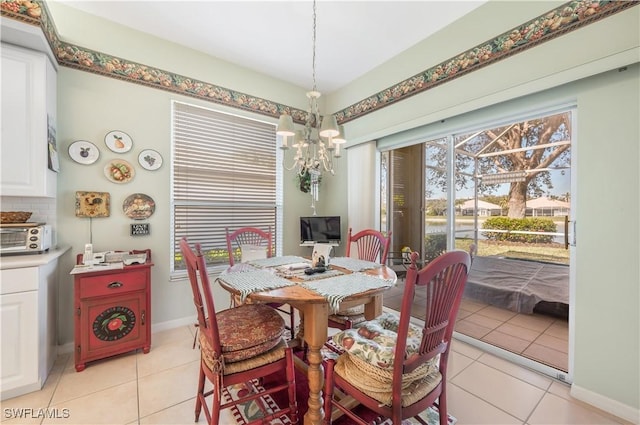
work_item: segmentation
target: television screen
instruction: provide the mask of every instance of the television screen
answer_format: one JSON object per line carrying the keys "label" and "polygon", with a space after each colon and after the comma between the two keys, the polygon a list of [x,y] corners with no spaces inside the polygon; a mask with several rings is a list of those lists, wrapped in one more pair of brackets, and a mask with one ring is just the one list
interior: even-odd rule
{"label": "television screen", "polygon": [[300,217],[300,238],[302,243],[340,243],[341,239],[341,224],[339,216],[314,216],[310,217]]}

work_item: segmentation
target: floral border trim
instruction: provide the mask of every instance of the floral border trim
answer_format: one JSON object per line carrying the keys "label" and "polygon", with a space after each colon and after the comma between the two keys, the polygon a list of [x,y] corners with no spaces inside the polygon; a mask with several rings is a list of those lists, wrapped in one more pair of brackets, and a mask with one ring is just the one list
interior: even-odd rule
{"label": "floral border trim", "polygon": [[639,4],[638,0],[615,1],[609,0],[574,0],[546,13],[471,49],[354,104],[336,113],[336,117],[339,123],[347,122],[452,80],[545,42],[626,9]]}
{"label": "floral border trim", "polygon": [[[640,4],[638,0],[573,0],[494,38],[358,102],[335,113],[339,123],[343,124],[479,69],[621,11]],[[59,65],[81,70],[176,93],[276,118],[285,113],[291,115],[294,121],[302,124],[306,122],[307,112],[302,110],[209,83],[123,59],[61,41],[44,0],[1,0],[0,8],[2,16],[41,27]]]}

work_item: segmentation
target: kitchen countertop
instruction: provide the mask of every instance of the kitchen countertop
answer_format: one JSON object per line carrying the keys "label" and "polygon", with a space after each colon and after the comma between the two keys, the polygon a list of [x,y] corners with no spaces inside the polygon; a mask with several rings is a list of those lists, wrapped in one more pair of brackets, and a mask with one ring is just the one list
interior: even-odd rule
{"label": "kitchen countertop", "polygon": [[0,256],[0,270],[10,269],[32,267],[36,267],[47,264],[61,256],[70,250],[70,246],[60,246],[50,249],[46,253],[40,254],[10,255]]}

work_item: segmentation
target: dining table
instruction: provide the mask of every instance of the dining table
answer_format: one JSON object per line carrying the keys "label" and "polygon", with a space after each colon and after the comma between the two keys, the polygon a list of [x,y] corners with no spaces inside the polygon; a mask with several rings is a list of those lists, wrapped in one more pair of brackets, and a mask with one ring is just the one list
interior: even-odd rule
{"label": "dining table", "polygon": [[299,311],[303,326],[296,338],[302,338],[307,345],[306,362],[304,366],[307,372],[309,394],[308,399],[308,408],[303,421],[304,425],[320,425],[324,419],[322,390],[324,383],[323,355],[321,351],[328,338],[328,317],[339,310],[364,304],[364,315],[368,321],[382,314],[383,304],[383,293],[395,285],[397,277],[393,269],[385,265],[348,257],[332,257],[326,271],[312,274],[304,274],[304,269],[311,266],[309,259],[297,256],[279,256],[236,264],[219,275],[217,282],[234,297],[242,302],[275,303],[288,303]]}

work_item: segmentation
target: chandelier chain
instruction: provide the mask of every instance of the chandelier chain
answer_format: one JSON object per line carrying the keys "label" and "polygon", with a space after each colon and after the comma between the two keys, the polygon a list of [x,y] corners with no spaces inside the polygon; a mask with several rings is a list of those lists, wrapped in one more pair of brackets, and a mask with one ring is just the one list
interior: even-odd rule
{"label": "chandelier chain", "polygon": [[312,69],[313,87],[313,91],[317,91],[316,82],[316,22],[317,18],[316,11],[316,1],[314,0],[313,3],[313,22],[312,45]]}

